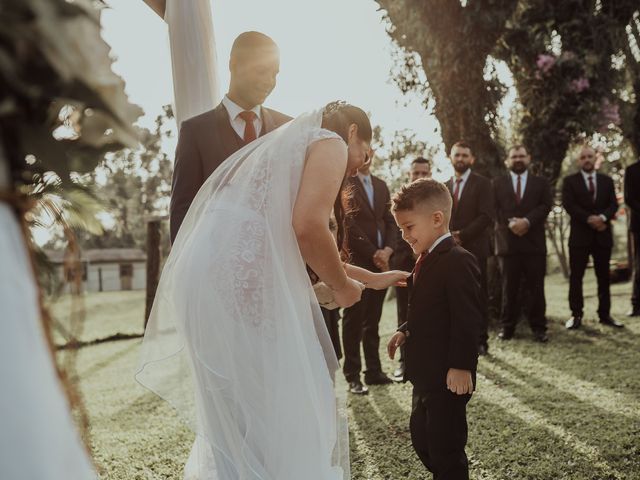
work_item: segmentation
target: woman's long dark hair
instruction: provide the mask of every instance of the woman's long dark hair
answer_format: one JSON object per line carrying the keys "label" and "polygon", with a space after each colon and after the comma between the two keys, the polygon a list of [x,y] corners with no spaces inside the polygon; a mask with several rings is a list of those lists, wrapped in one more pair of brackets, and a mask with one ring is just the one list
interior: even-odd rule
{"label": "woman's long dark hair", "polygon": [[[353,124],[357,125],[358,129],[358,136],[362,141],[370,142],[372,138],[372,128],[367,114],[361,109],[342,101],[337,101],[328,104],[324,110],[322,124],[322,128],[335,132],[347,143],[349,127]],[[346,223],[350,209],[351,197],[351,191],[346,185],[346,178],[335,200],[334,205],[334,215],[336,219],[337,227],[337,242],[340,249],[343,260],[347,261],[348,255],[348,250],[347,243],[348,233]]]}

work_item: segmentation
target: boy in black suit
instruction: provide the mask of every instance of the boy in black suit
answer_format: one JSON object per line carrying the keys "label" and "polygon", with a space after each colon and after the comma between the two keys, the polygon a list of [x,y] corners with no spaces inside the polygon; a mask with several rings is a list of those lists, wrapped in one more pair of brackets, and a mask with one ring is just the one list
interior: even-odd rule
{"label": "boy in black suit", "polygon": [[392,360],[398,347],[405,345],[405,380],[413,384],[413,406],[410,423],[412,443],[420,459],[436,480],[468,480],[468,463],[465,451],[467,436],[466,405],[474,389],[482,315],[480,299],[480,272],[475,257],[457,244],[448,231],[453,199],[445,185],[428,178],[405,186],[392,198],[392,212],[405,240],[416,254],[420,254],[412,276],[407,280],[410,291],[407,321],[388,342],[388,354]]}

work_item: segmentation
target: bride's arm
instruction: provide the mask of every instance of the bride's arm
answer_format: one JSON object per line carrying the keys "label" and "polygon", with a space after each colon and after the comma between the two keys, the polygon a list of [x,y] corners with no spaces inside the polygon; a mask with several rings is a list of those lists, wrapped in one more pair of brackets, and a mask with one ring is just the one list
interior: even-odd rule
{"label": "bride's arm", "polygon": [[319,141],[310,147],[298,194],[293,211],[293,226],[299,247],[304,260],[311,268],[336,294],[336,299],[340,296],[343,301],[358,301],[360,290],[356,283],[349,279],[342,265],[335,240],[330,230],[328,220],[332,212],[333,206],[344,178],[347,161],[346,145],[339,140],[332,140]]}
{"label": "bride's arm", "polygon": [[379,290],[393,286],[406,286],[406,280],[410,273],[408,272],[396,270],[388,271],[380,273],[376,273],[354,265],[346,264],[344,267],[346,272],[349,277],[363,283],[365,287]]}
{"label": "bride's arm", "polygon": [[142,0],[162,18],[164,18],[165,14],[166,4],[166,0]]}

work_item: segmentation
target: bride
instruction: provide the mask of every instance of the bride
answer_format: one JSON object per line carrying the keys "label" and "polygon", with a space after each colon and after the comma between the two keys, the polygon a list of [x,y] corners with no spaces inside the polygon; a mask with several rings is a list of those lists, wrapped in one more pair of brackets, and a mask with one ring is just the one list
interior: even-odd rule
{"label": "bride", "polygon": [[368,116],[358,107],[336,102],[321,110],[302,115],[232,155],[212,174],[197,194],[178,233],[162,275],[143,344],[142,363],[136,379],[178,408],[191,421],[198,437],[185,473],[198,479],[235,480],[334,480],[349,478],[348,441],[344,411],[336,401],[333,379],[338,363],[307,270],[307,266],[331,289],[335,303],[344,308],[358,302],[363,287],[383,289],[404,280],[407,274],[395,271],[376,274],[343,263],[328,223],[333,212],[339,224],[338,245],[344,245],[343,182],[366,162],[372,134]]}

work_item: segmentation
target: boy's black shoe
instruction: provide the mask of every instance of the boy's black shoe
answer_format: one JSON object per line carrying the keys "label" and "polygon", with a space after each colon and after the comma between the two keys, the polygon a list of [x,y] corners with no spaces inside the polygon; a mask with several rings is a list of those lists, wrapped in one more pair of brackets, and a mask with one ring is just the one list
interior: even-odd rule
{"label": "boy's black shoe", "polygon": [[365,383],[368,385],[384,385],[393,383],[393,380],[383,373],[379,372],[374,374],[370,375],[365,374]]}
{"label": "boy's black shoe", "polygon": [[506,329],[502,329],[498,334],[498,338],[502,340],[511,340],[514,336],[514,332]]}
{"label": "boy's black shoe", "polygon": [[360,380],[356,380],[356,381],[349,382],[349,392],[356,395],[367,395],[368,393],[368,388],[364,386]]}
{"label": "boy's black shoe", "polygon": [[633,308],[627,312],[627,316],[630,317],[636,317],[640,316],[640,308],[635,308],[635,307]]}
{"label": "boy's black shoe", "polygon": [[612,318],[613,317],[607,316],[609,317],[604,317],[600,319],[600,323],[604,325],[616,328],[624,328],[624,325],[621,323]]}
{"label": "boy's black shoe", "polygon": [[569,319],[565,324],[566,329],[571,330],[580,328],[582,324],[582,316],[580,315],[575,315],[570,318]]}
{"label": "boy's black shoe", "polygon": [[540,332],[534,332],[534,341],[540,343],[547,343],[549,339],[546,333],[547,332],[538,331]]}

